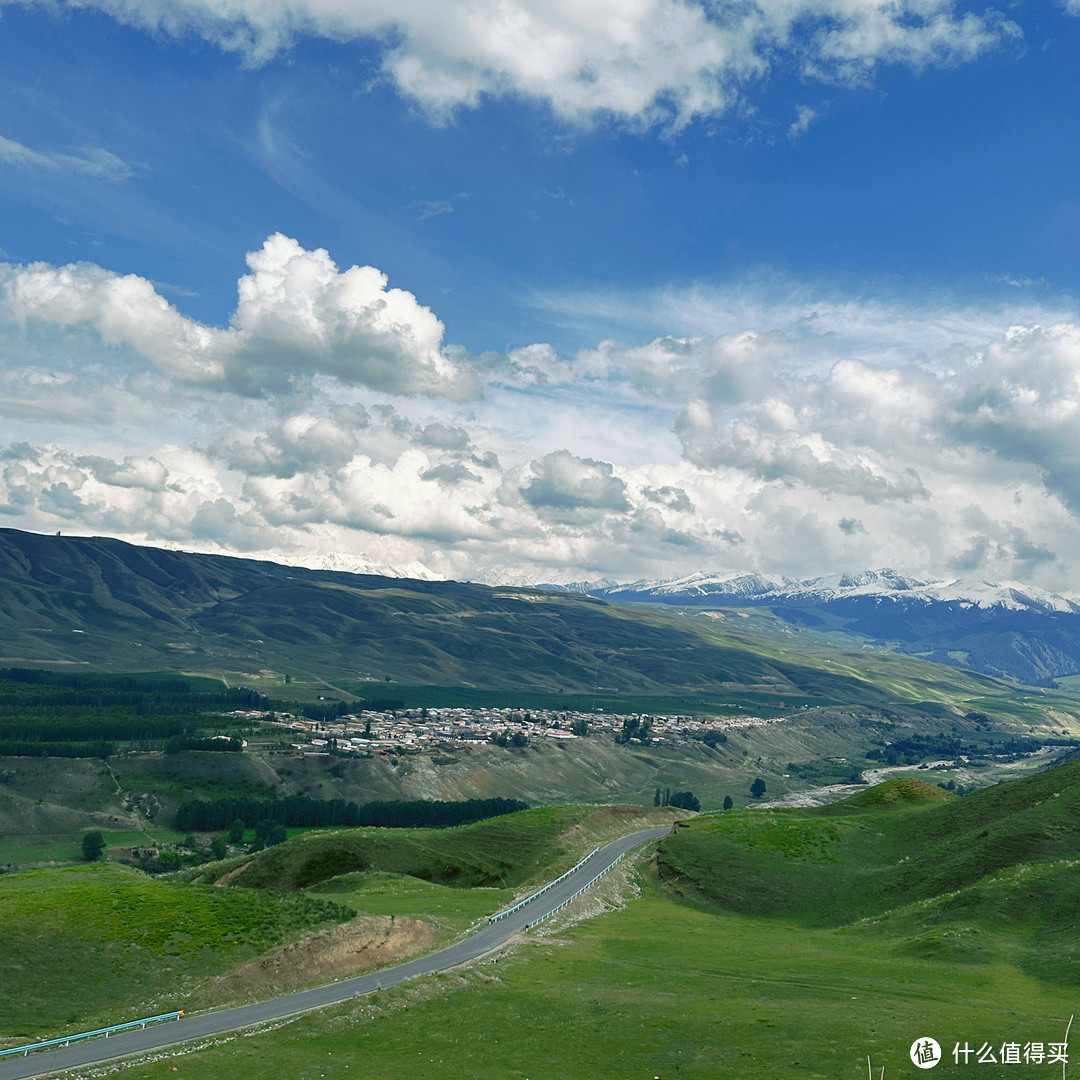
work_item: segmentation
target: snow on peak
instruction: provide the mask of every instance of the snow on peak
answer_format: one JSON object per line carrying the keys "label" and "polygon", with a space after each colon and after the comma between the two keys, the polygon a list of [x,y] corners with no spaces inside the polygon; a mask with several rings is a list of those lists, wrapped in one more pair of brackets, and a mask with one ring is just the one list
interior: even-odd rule
{"label": "snow on peak", "polygon": [[376,563],[363,556],[355,556],[332,552],[320,554],[305,554],[288,556],[276,555],[273,560],[285,565],[301,567],[309,569],[379,576],[401,579],[436,581],[445,580],[444,576],[432,570],[417,560],[395,567]]}
{"label": "snow on peak", "polygon": [[1080,603],[1077,599],[1054,594],[1034,586],[1012,582],[996,583],[978,579],[964,578],[926,581],[886,568],[856,572],[843,572],[802,580],[773,575],[739,572],[697,572],[671,579],[643,580],[616,586],[597,583],[589,590],[616,599],[636,594],[674,601],[713,598],[719,603],[736,603],[741,600],[757,602],[802,600],[822,603],[859,596],[888,598],[900,601],[960,603],[982,608],[999,608],[1080,613]]}

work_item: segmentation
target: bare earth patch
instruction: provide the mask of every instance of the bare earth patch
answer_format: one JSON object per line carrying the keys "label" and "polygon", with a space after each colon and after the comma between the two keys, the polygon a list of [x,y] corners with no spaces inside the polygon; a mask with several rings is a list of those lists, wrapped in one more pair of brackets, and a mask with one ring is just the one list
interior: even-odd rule
{"label": "bare earth patch", "polygon": [[362,916],[336,927],[326,929],[244,965],[229,974],[216,979],[209,989],[209,996],[216,1000],[258,999],[316,984],[321,984],[401,961],[433,946],[436,929],[429,923],[409,918]]}
{"label": "bare earth patch", "polygon": [[[234,878],[250,865],[250,861],[246,861],[230,870],[214,881],[214,885],[220,887],[228,886]],[[196,876],[193,881],[197,883],[201,883],[202,879]]]}
{"label": "bare earth patch", "polygon": [[631,831],[656,827],[694,816],[692,812],[676,808],[654,808],[646,810],[632,806],[617,805],[613,806],[597,806],[582,820],[565,831],[560,838],[564,843],[580,842],[587,839],[598,845],[622,836]]}

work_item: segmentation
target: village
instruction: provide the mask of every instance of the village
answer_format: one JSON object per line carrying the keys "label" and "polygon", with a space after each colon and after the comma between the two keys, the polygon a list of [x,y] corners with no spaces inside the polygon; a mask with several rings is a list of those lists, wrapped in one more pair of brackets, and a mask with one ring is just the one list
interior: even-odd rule
{"label": "village", "polygon": [[782,722],[785,716],[766,718],[748,715],[705,719],[689,715],[639,714],[495,708],[444,707],[379,711],[362,710],[325,723],[284,712],[235,714],[289,733],[294,751],[306,755],[416,753],[454,743],[491,744],[518,748],[550,741],[567,741],[604,734],[618,741],[666,745],[692,740],[724,742],[728,732]]}

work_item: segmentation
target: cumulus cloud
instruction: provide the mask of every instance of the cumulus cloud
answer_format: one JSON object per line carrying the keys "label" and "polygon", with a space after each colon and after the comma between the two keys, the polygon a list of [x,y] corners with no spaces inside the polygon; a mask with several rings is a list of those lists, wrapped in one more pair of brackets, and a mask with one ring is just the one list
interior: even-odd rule
{"label": "cumulus cloud", "polygon": [[103,484],[121,488],[132,488],[159,493],[165,490],[168,471],[160,461],[153,457],[139,459],[128,456],[121,463],[97,456],[82,456],[74,463]]}
{"label": "cumulus cloud", "polygon": [[629,509],[626,485],[615,473],[610,463],[587,458],[580,458],[566,450],[559,450],[531,463],[529,469],[531,477],[520,486],[521,495],[530,506],[552,517],[576,520],[608,511],[621,512]]}
{"label": "cumulus cloud", "polygon": [[374,267],[353,266],[341,272],[324,249],[308,251],[289,238],[276,233],[246,259],[251,272],[239,280],[237,305],[229,328],[209,327],[187,318],[160,296],[151,282],[136,275],[118,275],[92,264],[4,266],[0,269],[0,304],[9,319],[67,327],[90,325],[107,344],[129,348],[178,379],[256,395],[283,388],[292,379],[322,374],[389,394],[421,394],[459,399],[473,395],[478,387],[462,354],[443,347],[443,324],[408,291],[388,287],[387,277]]}
{"label": "cumulus cloud", "polygon": [[774,66],[784,66],[807,78],[859,83],[881,64],[902,64],[913,68],[966,62],[1020,34],[1018,27],[992,11],[959,13],[951,0],[904,0],[890,5],[871,0],[768,0],[720,7],[691,0],[595,0],[587,5],[564,0],[476,0],[468,4],[432,4],[426,0],[369,0],[361,5],[338,0],[297,0],[289,4],[245,0],[68,0],[67,7],[98,8],[125,23],[178,36],[193,31],[221,48],[242,54],[248,63],[261,64],[302,36],[314,35],[341,42],[367,38],[381,43],[384,75],[437,119],[445,119],[458,107],[476,107],[485,97],[517,95],[545,102],[560,118],[582,124],[608,115],[637,126],[676,126],[729,109],[749,81],[764,79]]}
{"label": "cumulus cloud", "polygon": [[462,427],[449,425],[438,421],[425,425],[420,434],[420,440],[423,445],[441,449],[464,451],[470,447],[470,438],[468,434]]}
{"label": "cumulus cloud", "polygon": [[696,400],[680,413],[675,424],[688,460],[704,468],[732,467],[767,482],[800,483],[816,491],[852,495],[869,502],[893,499],[925,498],[928,493],[913,467],[896,469],[868,446],[841,446],[822,436],[828,418],[806,408],[795,410],[793,402],[773,399],[770,410],[761,410],[759,415],[718,421],[706,403]]}
{"label": "cumulus cloud", "polygon": [[[418,560],[451,576],[468,577],[492,568],[548,580],[651,577],[704,568],[778,571],[798,575],[889,565],[916,574],[975,574],[1069,590],[1080,533],[1080,322],[1050,311],[1015,328],[994,325],[1011,312],[931,312],[859,303],[746,305],[743,328],[712,334],[660,337],[626,349],[604,340],[567,358],[543,343],[519,348],[509,357],[467,357],[445,345],[439,319],[408,293],[396,297],[378,272],[339,271],[328,257],[279,236],[252,257],[234,318],[224,327],[200,326],[166,303],[148,282],[87,265],[8,267],[0,274],[0,407],[7,445],[0,446],[0,513],[6,523],[47,531],[77,529],[216,550],[292,554],[320,548],[392,565]],[[825,312],[818,320],[792,317],[795,309]],[[462,385],[487,392],[463,402]]]}
{"label": "cumulus cloud", "polygon": [[215,440],[210,446],[211,454],[232,469],[254,476],[273,476],[288,480],[300,473],[340,467],[352,459],[359,446],[359,432],[367,425],[363,422],[358,428],[339,423],[332,418],[318,416],[305,412],[291,415],[263,432],[257,432],[247,439]]}
{"label": "cumulus cloud", "polygon": [[428,468],[421,473],[421,480],[433,481],[446,485],[456,485],[466,481],[479,481],[480,477],[460,462],[446,463]]}
{"label": "cumulus cloud", "polygon": [[152,283],[136,275],[118,275],[93,264],[72,264],[61,268],[36,262],[26,266],[0,266],[0,299],[5,315],[19,323],[38,322],[66,328],[86,324],[95,328],[106,344],[131,348],[169,374],[185,380],[208,382],[223,379],[230,333],[208,328],[183,317],[156,292]]}
{"label": "cumulus cloud", "polygon": [[693,506],[685,490],[668,484],[658,488],[653,488],[646,485],[642,490],[643,497],[650,502],[659,503],[673,510],[683,513],[693,513]]}

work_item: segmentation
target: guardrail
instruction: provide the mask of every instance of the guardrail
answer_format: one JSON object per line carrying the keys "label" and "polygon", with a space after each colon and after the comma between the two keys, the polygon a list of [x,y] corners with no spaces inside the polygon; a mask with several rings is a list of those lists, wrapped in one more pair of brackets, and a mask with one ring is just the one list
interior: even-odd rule
{"label": "guardrail", "polygon": [[29,1052],[54,1047],[66,1046],[71,1042],[99,1036],[108,1037],[113,1033],[137,1027],[145,1028],[148,1024],[171,1019],[178,1020],[183,1014],[183,1009],[168,1013],[110,1026],[90,1031],[24,1045],[12,1048],[0,1050],[0,1057],[16,1054],[26,1056]]}
{"label": "guardrail", "polygon": [[596,847],[573,867],[569,870],[520,902],[489,917],[489,924],[492,924],[512,914],[533,901],[563,881],[590,860],[600,849]]}
{"label": "guardrail", "polygon": [[543,915],[525,925],[524,929],[528,929],[561,910],[569,904],[600,878],[609,871],[623,859],[624,855],[620,854],[614,861],[599,874],[589,882],[560,904]]}

